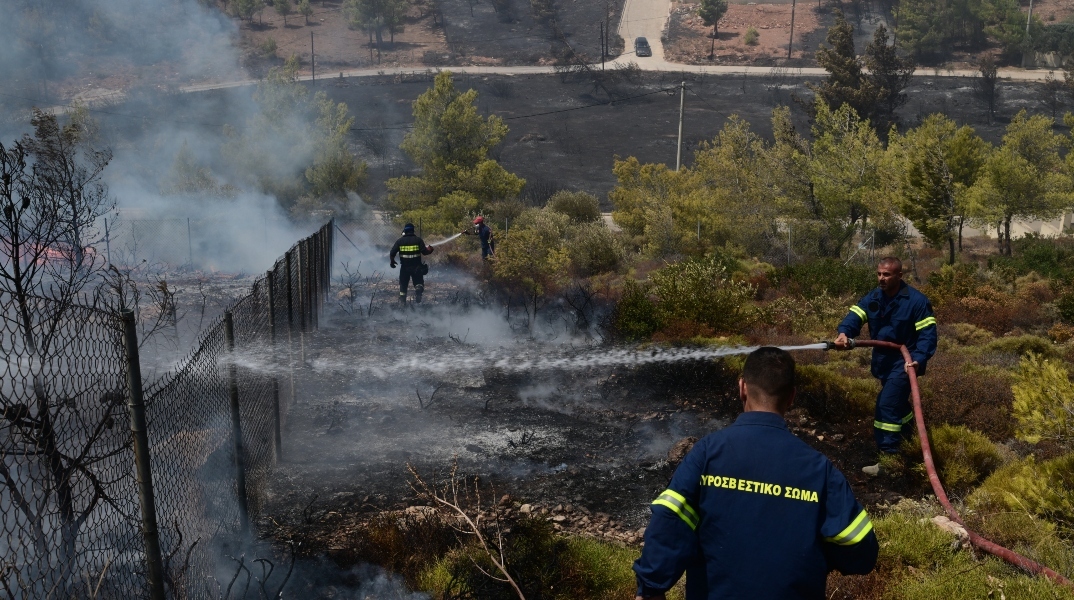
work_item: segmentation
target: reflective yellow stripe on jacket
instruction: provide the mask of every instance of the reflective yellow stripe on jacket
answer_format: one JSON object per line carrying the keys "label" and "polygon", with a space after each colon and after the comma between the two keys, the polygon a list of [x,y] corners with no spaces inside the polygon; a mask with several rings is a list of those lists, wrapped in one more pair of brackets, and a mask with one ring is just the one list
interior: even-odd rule
{"label": "reflective yellow stripe on jacket", "polygon": [[852,305],[850,308],[850,311],[857,315],[861,319],[863,323],[867,321],[867,315],[865,311],[856,305]]}
{"label": "reflective yellow stripe on jacket", "polygon": [[937,323],[935,317],[928,317],[915,323],[915,330],[919,331],[929,326],[935,326]]}
{"label": "reflective yellow stripe on jacket", "polygon": [[692,530],[696,530],[699,522],[699,517],[692,507],[691,508],[683,496],[671,489],[667,489],[658,496],[651,504],[664,506],[670,509],[680,517]]}
{"label": "reflective yellow stripe on jacket", "polygon": [[863,509],[859,515],[842,531],[835,536],[824,538],[828,542],[846,546],[857,544],[864,539],[867,534],[872,530],[873,526],[866,510]]}

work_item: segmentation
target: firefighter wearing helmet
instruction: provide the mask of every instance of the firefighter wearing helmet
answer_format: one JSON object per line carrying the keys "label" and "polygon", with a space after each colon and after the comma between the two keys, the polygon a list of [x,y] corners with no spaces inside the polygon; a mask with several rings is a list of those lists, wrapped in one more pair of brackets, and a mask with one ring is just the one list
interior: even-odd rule
{"label": "firefighter wearing helmet", "polygon": [[471,230],[466,230],[461,233],[468,235],[478,235],[481,243],[482,258],[486,260],[493,256],[495,252],[495,243],[492,229],[486,224],[483,216],[477,216],[473,221],[474,228]]}
{"label": "firefighter wearing helmet", "polygon": [[409,281],[413,280],[415,291],[414,303],[421,303],[424,286],[424,276],[428,271],[428,266],[422,262],[421,256],[433,253],[433,247],[426,244],[423,239],[415,234],[415,226],[408,222],[403,229],[403,236],[396,241],[390,252],[390,268],[396,268],[396,255],[399,254],[400,262],[399,284],[400,286],[399,301],[401,305],[405,305]]}

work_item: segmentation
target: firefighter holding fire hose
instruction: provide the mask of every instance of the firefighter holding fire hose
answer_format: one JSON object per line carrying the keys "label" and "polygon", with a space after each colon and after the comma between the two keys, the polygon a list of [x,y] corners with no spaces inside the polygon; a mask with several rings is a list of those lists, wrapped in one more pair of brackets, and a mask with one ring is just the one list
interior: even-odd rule
{"label": "firefighter holding fire hose", "polygon": [[[869,323],[870,338],[905,345],[913,361],[907,364],[899,350],[874,347],[871,365],[871,374],[880,380],[882,388],[877,398],[874,422],[874,436],[880,453],[899,454],[901,441],[912,436],[914,412],[909,399],[911,394],[909,369],[914,369],[919,376],[924,375],[928,359],[934,355],[937,347],[937,325],[931,304],[924,294],[906,284],[902,279],[902,261],[895,257],[885,257],[880,260],[877,270],[878,287],[864,296],[848,313],[839,326],[834,345],[840,349],[854,345],[852,339],[860,333],[864,324]],[[874,476],[880,474],[880,463],[862,468],[867,475]]]}
{"label": "firefighter holding fire hose", "polygon": [[474,229],[461,232],[465,235],[478,235],[481,243],[482,259],[487,260],[495,254],[495,243],[492,229],[486,224],[483,216],[477,216],[473,221]]}
{"label": "firefighter holding fire hose", "polygon": [[413,280],[415,291],[414,303],[421,303],[424,287],[424,276],[428,271],[428,266],[422,262],[421,256],[433,253],[433,247],[425,243],[423,239],[415,234],[414,224],[406,223],[403,229],[403,236],[396,241],[390,252],[390,268],[396,268],[396,254],[401,259],[399,283],[400,287],[399,299],[400,305],[405,305],[409,281]]}

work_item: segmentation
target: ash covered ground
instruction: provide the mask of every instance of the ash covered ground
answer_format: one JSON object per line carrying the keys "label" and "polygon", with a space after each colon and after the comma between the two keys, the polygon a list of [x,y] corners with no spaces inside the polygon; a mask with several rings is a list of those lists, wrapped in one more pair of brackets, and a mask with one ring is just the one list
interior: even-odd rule
{"label": "ash covered ground", "polygon": [[[290,410],[284,433],[284,460],[276,469],[259,530],[265,538],[306,540],[305,553],[348,562],[347,531],[378,515],[425,504],[411,489],[407,464],[430,479],[445,475],[457,457],[460,473],[478,477],[500,497],[507,512],[544,515],[556,529],[637,546],[649,517],[649,502],[665,487],[690,442],[726,425],[741,411],[736,389],[737,369],[710,357],[691,360],[688,351],[618,348],[574,329],[572,315],[553,304],[539,313],[536,326],[529,328],[517,307],[508,319],[506,307],[476,292],[480,287],[468,274],[434,266],[423,305],[394,306],[397,289],[393,271],[365,276],[358,284],[332,290],[333,302],[306,343],[304,366],[296,376],[296,403]],[[863,502],[869,505],[897,501],[901,495],[861,476],[859,467],[876,459],[867,423],[822,423],[798,408],[787,415],[793,432],[833,458],[849,477]],[[822,352],[798,352],[799,362],[824,361]]]}

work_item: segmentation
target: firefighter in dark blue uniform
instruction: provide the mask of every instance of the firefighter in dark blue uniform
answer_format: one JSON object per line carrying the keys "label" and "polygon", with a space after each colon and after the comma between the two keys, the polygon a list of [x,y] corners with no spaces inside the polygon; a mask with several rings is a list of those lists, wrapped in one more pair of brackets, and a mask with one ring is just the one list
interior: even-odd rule
{"label": "firefighter in dark blue uniform", "polygon": [[461,232],[466,235],[478,235],[481,243],[482,258],[486,260],[495,254],[495,243],[492,230],[485,222],[483,216],[479,216],[474,219],[473,223],[475,229]]}
{"label": "firefighter in dark blue uniform", "polygon": [[[923,294],[902,281],[902,262],[894,257],[884,257],[877,267],[878,287],[864,296],[849,312],[839,326],[835,346],[845,348],[850,344],[849,340],[860,334],[863,324],[868,323],[871,339],[895,342],[906,346],[913,360],[907,365],[900,351],[880,348],[873,348],[871,374],[881,381],[882,387],[876,402],[874,424],[874,436],[880,452],[894,454],[899,452],[901,441],[913,434],[913,410],[909,400],[911,392],[907,369],[914,368],[918,376],[925,375],[927,360],[934,355],[937,345],[937,325],[931,304]],[[879,464],[863,468],[864,473],[875,476],[879,473]]]}
{"label": "firefighter in dark blue uniform", "polygon": [[731,599],[824,599],[827,574],[834,569],[846,574],[866,574],[874,568],[879,548],[869,515],[855,498],[844,476],[827,458],[791,433],[782,417],[794,399],[794,359],[779,348],[763,347],[748,355],[738,387],[745,410],[733,424],[698,441],[678,467],[668,488],[652,504],[652,518],[645,533],[643,555],[633,564],[638,584],[637,598],[661,599],[686,571],[686,600]]}
{"label": "firefighter in dark blue uniform", "polygon": [[427,268],[421,261],[421,256],[432,254],[433,247],[426,245],[422,238],[416,236],[414,224],[406,223],[403,229],[403,236],[396,241],[390,252],[390,266],[396,269],[395,255],[399,255],[401,265],[399,277],[400,292],[399,297],[400,304],[405,304],[409,280],[413,280],[415,291],[415,303],[421,303],[424,287],[424,275]]}

